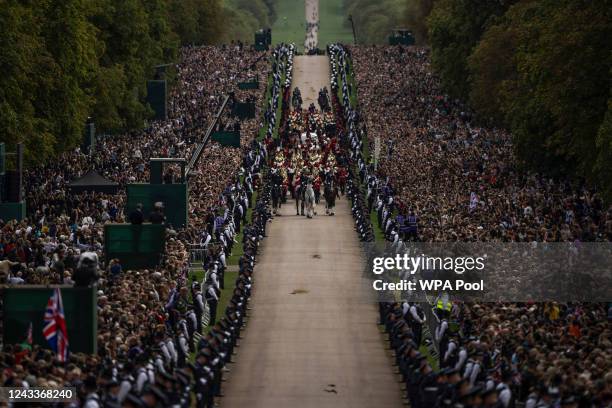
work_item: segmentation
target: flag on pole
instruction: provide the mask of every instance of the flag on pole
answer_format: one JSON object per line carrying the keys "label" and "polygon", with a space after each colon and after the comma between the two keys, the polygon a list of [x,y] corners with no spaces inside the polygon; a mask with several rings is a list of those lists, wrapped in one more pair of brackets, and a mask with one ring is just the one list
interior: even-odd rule
{"label": "flag on pole", "polygon": [[60,289],[56,288],[48,301],[44,319],[44,324],[43,333],[51,348],[56,353],[58,361],[63,362],[67,362],[68,350],[68,339],[62,299]]}

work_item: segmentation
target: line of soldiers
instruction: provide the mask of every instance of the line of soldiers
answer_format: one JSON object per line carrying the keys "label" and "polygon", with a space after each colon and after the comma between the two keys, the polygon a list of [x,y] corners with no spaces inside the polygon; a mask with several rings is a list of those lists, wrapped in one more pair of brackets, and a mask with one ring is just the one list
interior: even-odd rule
{"label": "line of soldiers", "polygon": [[332,82],[332,104],[336,112],[338,132],[341,149],[348,153],[347,161],[348,175],[346,185],[347,194],[351,201],[351,209],[355,223],[355,227],[361,241],[368,242],[373,242],[375,238],[369,215],[369,211],[364,198],[365,194],[361,187],[361,182],[359,178],[359,163],[363,163],[363,158],[361,150],[362,144],[355,129],[356,125],[356,112],[352,110],[349,106],[345,106],[343,110],[339,103],[337,95],[337,82]]}
{"label": "line of soldiers", "polygon": [[221,392],[221,384],[223,373],[228,371],[225,365],[230,362],[242,329],[245,323],[251,291],[253,269],[260,240],[266,236],[266,225],[271,216],[269,209],[270,197],[270,188],[269,183],[264,183],[253,212],[251,223],[245,227],[242,244],[244,252],[239,261],[239,274],[235,283],[235,288],[224,315],[211,329],[207,335],[201,338],[197,345],[198,351],[194,365],[190,365],[195,379],[196,408],[210,408],[214,406],[214,398],[224,396]]}
{"label": "line of soldiers", "polygon": [[[250,224],[246,218],[246,208],[234,214],[248,223],[243,228],[242,242],[243,254],[239,260],[239,271],[232,294],[224,314],[218,321],[214,320],[218,298],[214,299],[214,291],[206,299],[208,303],[215,306],[211,311],[211,330],[198,341],[196,358],[194,363],[187,364],[195,380],[194,392],[196,397],[195,406],[199,408],[212,408],[215,404],[215,397],[223,396],[221,389],[223,373],[229,371],[225,365],[230,362],[246,318],[251,291],[253,270],[260,241],[266,236],[266,225],[271,218],[270,205],[272,198],[271,173],[264,174],[261,184],[257,183],[267,161],[267,147],[262,143],[254,140],[250,150],[244,157],[242,170],[244,189],[243,193],[247,195],[247,203],[251,200],[255,183],[260,185],[258,196],[251,215]],[[272,125],[267,131],[271,136],[275,115],[275,104],[269,104],[267,114]],[[239,194],[235,201],[239,203],[244,202],[244,195]],[[291,53],[290,49],[280,51]]]}
{"label": "line of soldiers", "polygon": [[[514,357],[520,354],[519,349],[514,350],[506,345],[494,344],[497,334],[475,332],[474,321],[464,320],[460,326],[451,317],[457,318],[465,304],[454,304],[440,295],[434,305],[434,315],[430,326],[437,349],[427,340],[422,344],[425,316],[418,303],[398,303],[393,300],[380,303],[380,320],[389,336],[389,341],[395,355],[395,362],[406,389],[406,402],[413,408],[512,408],[516,407],[533,408],[568,408],[608,406],[605,401],[594,401],[588,393],[569,395],[561,391],[562,375],[571,378],[577,374],[569,372],[557,373],[544,382],[538,383],[533,368],[545,362],[530,356],[522,368]],[[351,128],[350,143],[358,163],[360,183],[367,186],[367,209],[359,212],[369,214],[376,203],[377,218],[387,240],[392,241],[396,248],[404,241],[413,239],[418,240],[418,218],[414,211],[406,208],[395,200],[393,190],[387,179],[377,177],[372,165],[365,162],[360,155],[365,134],[365,127],[361,128],[358,138],[356,126]],[[334,45],[328,48],[332,57],[332,89],[338,90],[337,76],[346,72],[345,52],[342,46]],[[350,109],[346,75],[343,79],[343,100],[349,125],[358,114]],[[397,208],[400,214],[397,218],[392,215]],[[545,348],[555,350],[548,341]],[[394,149],[392,144],[388,148],[388,155]]]}
{"label": "line of soldiers", "polygon": [[[271,196],[269,183],[262,183],[249,223],[241,214],[246,214],[246,210],[236,211],[237,207],[243,205],[248,192],[252,194],[253,184],[265,163],[265,147],[258,142],[253,142],[252,153],[246,155],[243,179],[228,187],[224,193],[225,211],[219,234],[211,234],[207,229],[207,244],[218,250],[207,251],[203,264],[207,271],[206,282],[191,281],[191,295],[185,277],[185,270],[177,280],[177,286],[171,293],[165,308],[167,319],[160,315],[147,339],[134,339],[133,345],[119,363],[108,362],[108,373],[103,377],[104,381],[97,384],[94,376],[84,384],[84,406],[89,408],[108,407],[175,407],[213,407],[215,397],[221,397],[221,382],[244,325],[251,291],[253,267],[259,243],[265,236],[266,224],[271,217],[269,206]],[[220,294],[223,271],[225,267],[225,254],[230,254],[237,230],[242,222],[247,222],[243,229],[243,254],[239,261],[239,271],[231,298],[223,315],[215,322],[216,308],[209,307],[219,299],[211,302],[210,293]],[[211,318],[208,333],[202,335],[204,312],[208,303]],[[190,362],[190,355],[196,351],[195,362]]]}
{"label": "line of soldiers", "polygon": [[503,371],[502,377],[494,379],[491,374],[493,370],[488,370],[492,356],[486,355],[477,349],[467,351],[462,347],[441,349],[440,370],[434,371],[435,363],[431,355],[422,348],[422,326],[425,321],[425,316],[418,303],[381,302],[379,305],[381,322],[389,336],[390,347],[394,350],[395,363],[405,387],[406,397],[412,408],[510,408],[515,406],[511,388],[512,374],[508,371]]}

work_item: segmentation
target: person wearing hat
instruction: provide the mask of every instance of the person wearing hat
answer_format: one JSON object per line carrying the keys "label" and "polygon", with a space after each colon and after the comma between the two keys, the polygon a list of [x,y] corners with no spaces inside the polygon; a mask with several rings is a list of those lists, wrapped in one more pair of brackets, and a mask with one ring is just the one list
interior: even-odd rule
{"label": "person wearing hat", "polygon": [[501,382],[497,385],[496,389],[498,392],[498,398],[502,407],[505,408],[509,408],[514,406],[514,403],[512,391],[510,387],[512,380],[512,373],[508,370],[502,370],[502,375]]}
{"label": "person wearing hat", "polygon": [[195,363],[192,368],[194,372],[195,381],[195,385],[194,389],[196,398],[196,408],[212,408],[214,405],[214,395],[211,391],[211,385],[214,374],[209,365],[209,360],[212,355],[210,349],[204,348],[197,354]]}
{"label": "person wearing hat", "polygon": [[187,323],[184,317],[180,317],[180,318],[176,324],[174,331],[175,335],[175,341],[177,345],[177,367],[181,368],[185,366],[187,358],[188,358],[190,351],[193,347],[193,342],[189,341],[190,337],[188,331]]}
{"label": "person wearing hat", "polygon": [[437,401],[440,402],[444,393],[448,387],[448,369],[443,369],[436,373],[435,382],[436,393]]}
{"label": "person wearing hat", "polygon": [[119,405],[119,400],[118,395],[119,397],[120,386],[119,382],[112,378],[105,384],[104,405],[106,408],[107,404],[113,403]]}
{"label": "person wearing hat", "polygon": [[139,354],[136,358],[136,377],[135,386],[133,387],[133,391],[140,396],[144,388],[150,381],[149,373],[146,367],[148,363],[148,359],[144,352]]}
{"label": "person wearing hat", "polygon": [[481,393],[483,392],[483,388],[479,386],[472,386],[465,394],[461,396],[459,402],[463,403],[466,408],[479,408],[482,404],[482,398]]}
{"label": "person wearing hat", "polygon": [[445,374],[446,382],[441,388],[440,393],[440,401],[445,400],[449,401],[453,401],[456,399],[458,391],[458,385],[461,381],[461,377],[458,371],[454,368],[449,367],[444,369],[443,370]]}
{"label": "person wearing hat", "polygon": [[179,406],[182,408],[187,408],[191,407],[191,396],[192,392],[191,375],[185,370],[175,370],[175,377],[177,381],[177,386],[179,398]]}
{"label": "person wearing hat", "polygon": [[180,397],[179,393],[177,389],[177,379],[173,376],[166,372],[165,372],[160,375],[156,376],[157,383],[157,387],[162,390],[167,399],[169,406],[178,407],[180,404]]}
{"label": "person wearing hat", "polygon": [[426,363],[426,356],[418,352],[417,352],[412,360],[410,365],[408,369],[408,373],[406,385],[407,395],[409,399],[411,407],[420,408],[420,397],[419,392],[420,388],[420,384],[423,377],[421,373],[421,366]]}
{"label": "person wearing hat", "polygon": [[148,385],[143,392],[141,399],[143,403],[146,408],[164,408],[168,407],[168,400],[164,392],[155,385]]}
{"label": "person wearing hat", "polygon": [[100,397],[97,392],[97,386],[96,377],[93,375],[88,375],[83,384],[83,390],[85,394],[85,401],[83,407],[86,408],[101,408],[101,402]]}
{"label": "person wearing hat", "polygon": [[123,408],[141,408],[145,406],[142,400],[137,396],[134,394],[130,393],[128,394],[127,394],[121,406]]}
{"label": "person wearing hat", "polygon": [[216,275],[213,270],[209,276],[206,280],[205,287],[205,293],[204,297],[209,308],[209,312],[210,316],[209,325],[214,325],[216,320],[217,311],[217,307],[219,302],[220,289],[218,284],[216,281]]}
{"label": "person wearing hat", "polygon": [[132,225],[140,225],[144,223],[143,205],[142,203],[138,203],[135,209],[131,212],[129,216],[129,220]]}
{"label": "person wearing hat", "polygon": [[398,367],[401,375],[404,382],[407,383],[408,380],[411,373],[411,368],[413,365],[416,357],[419,352],[418,349],[413,341],[410,340],[405,343],[405,347],[403,349],[398,360]]}
{"label": "person wearing hat", "polygon": [[117,396],[119,403],[123,403],[124,400],[132,389],[133,384],[135,383],[135,379],[133,375],[134,368],[132,364],[127,362],[121,366],[120,371],[120,381],[119,390]]}
{"label": "person wearing hat", "polygon": [[[165,327],[160,325],[156,330],[154,336],[154,341],[157,346],[158,352],[157,354],[163,359],[161,362],[163,367],[170,367],[173,363],[176,364],[177,360],[176,349],[173,342],[171,337],[167,336]],[[161,371],[160,369],[158,360],[156,360],[156,367]]]}
{"label": "person wearing hat", "polygon": [[210,384],[210,392],[212,397],[219,396],[223,396],[221,392],[221,385],[223,369],[223,362],[226,355],[224,348],[225,340],[221,334],[217,332],[211,331],[212,336],[209,344],[209,348],[203,350],[210,352],[209,360],[209,366],[213,374]]}
{"label": "person wearing hat", "polygon": [[419,385],[419,389],[420,403],[419,407],[425,408],[434,403],[437,398],[438,389],[436,386],[436,374],[427,360],[426,356],[420,356],[419,369],[420,375],[421,377]]}
{"label": "person wearing hat", "polygon": [[196,332],[201,334],[202,328],[202,319],[205,309],[204,299],[201,290],[201,285],[196,281],[194,276],[191,287],[191,291],[192,299],[196,321]]}
{"label": "person wearing hat", "polygon": [[468,379],[470,381],[470,385],[474,386],[478,380],[479,381],[484,380],[484,371],[482,366],[482,362],[484,354],[481,350],[476,350],[471,356],[468,360],[464,373],[463,377]]}
{"label": "person wearing hat", "polygon": [[425,314],[417,302],[412,302],[407,305],[407,309],[404,313],[410,325],[411,330],[412,330],[415,343],[420,346],[422,339],[423,325],[426,320]]}
{"label": "person wearing hat", "polygon": [[494,388],[486,389],[481,392],[482,403],[481,408],[499,408],[498,391]]}
{"label": "person wearing hat", "polygon": [[452,367],[460,371],[462,371],[468,358],[468,354],[466,348],[462,345],[460,343],[456,335],[452,333],[449,336],[449,341],[447,346],[446,351],[442,357],[440,365],[442,367]]}

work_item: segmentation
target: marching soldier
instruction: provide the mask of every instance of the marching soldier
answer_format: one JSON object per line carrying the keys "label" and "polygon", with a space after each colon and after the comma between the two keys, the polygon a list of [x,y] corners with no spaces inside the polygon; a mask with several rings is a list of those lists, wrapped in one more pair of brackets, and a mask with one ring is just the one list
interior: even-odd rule
{"label": "marching soldier", "polygon": [[446,348],[446,352],[441,356],[440,367],[446,367],[453,368],[461,372],[464,368],[468,355],[466,348],[462,344],[461,346],[455,334],[451,334],[450,339]]}
{"label": "marching soldier", "polygon": [[211,391],[211,383],[214,375],[208,363],[209,358],[211,355],[210,350],[204,349],[198,353],[195,363],[193,367],[195,380],[195,385],[194,389],[196,398],[196,408],[214,408],[214,397]]}
{"label": "marching soldier", "polygon": [[217,304],[218,306],[220,292],[218,288],[214,283],[212,279],[207,280],[205,292],[205,296],[206,302],[209,307],[210,319],[209,325],[214,325],[216,320]]}
{"label": "marching soldier", "polygon": [[190,374],[183,370],[178,370],[175,374],[177,380],[179,384],[179,404],[180,408],[187,408],[191,407],[191,394],[192,389],[191,378]]}
{"label": "marching soldier", "polygon": [[419,346],[422,340],[423,325],[426,319],[423,311],[416,301],[415,303],[408,304],[408,309],[405,314],[410,325],[414,338],[415,343]]}
{"label": "marching soldier", "polygon": [[192,292],[192,299],[194,307],[194,312],[196,319],[196,332],[201,334],[202,328],[202,319],[205,309],[204,302],[200,286],[197,281],[193,280],[191,288]]}
{"label": "marching soldier", "polygon": [[177,346],[177,365],[180,369],[185,366],[190,350],[193,346],[190,343],[188,334],[187,323],[185,319],[181,318],[178,322],[175,330],[175,334]]}

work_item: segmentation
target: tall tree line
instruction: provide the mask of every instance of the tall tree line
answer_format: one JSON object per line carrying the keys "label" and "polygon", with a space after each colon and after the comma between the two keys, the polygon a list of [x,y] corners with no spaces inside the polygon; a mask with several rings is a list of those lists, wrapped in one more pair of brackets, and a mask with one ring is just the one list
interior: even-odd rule
{"label": "tall tree line", "polygon": [[435,0],[380,0],[376,1],[368,0],[343,0],[343,7],[347,16],[351,15],[355,25],[358,43],[363,44],[381,44],[387,42],[392,29],[397,28],[411,28],[417,40],[421,45],[427,41],[427,29],[425,20],[430,13]]}
{"label": "tall tree line", "polygon": [[598,185],[608,199],[612,199],[612,61],[612,1],[564,0],[436,0],[427,22],[433,65],[447,91],[452,95],[469,101],[480,119],[492,125],[504,126],[512,132],[517,159],[526,167],[553,175],[572,175]]}
{"label": "tall tree line", "polygon": [[[154,66],[177,61],[179,46],[194,44],[215,44],[237,39],[252,40],[254,29],[268,25],[273,17],[272,0],[240,1],[204,0],[0,0],[0,140],[11,145],[22,141],[26,148],[26,158],[31,162],[47,161],[58,153],[81,144],[85,120],[90,116],[100,131],[114,132],[141,128],[151,113],[144,101],[146,94],[145,83],[154,75]],[[235,24],[236,13],[245,15],[251,23],[242,28]]]}
{"label": "tall tree line", "polygon": [[612,200],[612,49],[609,42],[612,37],[612,0],[383,0],[376,2],[365,0],[343,0],[346,13],[354,16],[359,43],[386,43],[389,30],[395,26],[409,27],[415,33],[418,43],[430,45],[433,66],[446,92],[455,97],[468,101],[478,114],[479,119],[495,126],[503,126],[512,132],[519,162],[528,168],[554,175],[572,175],[598,185],[608,198]]}

